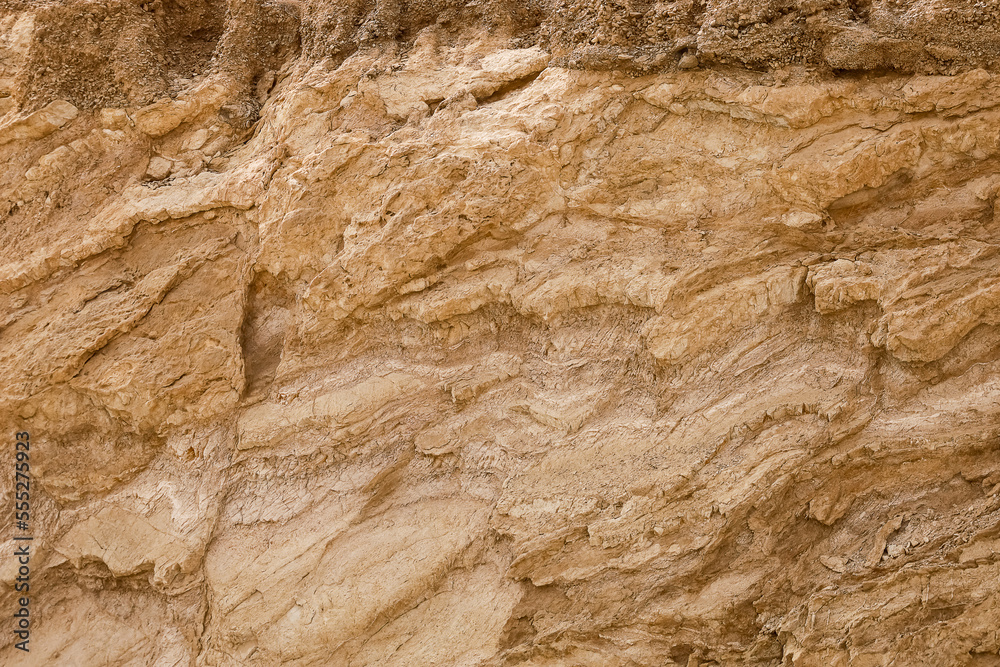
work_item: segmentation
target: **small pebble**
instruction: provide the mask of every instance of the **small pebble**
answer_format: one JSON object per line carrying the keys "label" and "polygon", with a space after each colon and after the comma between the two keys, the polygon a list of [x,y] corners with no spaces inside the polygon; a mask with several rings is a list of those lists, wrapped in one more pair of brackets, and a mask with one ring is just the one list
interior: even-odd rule
{"label": "small pebble", "polygon": [[699,60],[695,55],[691,54],[685,54],[680,60],[679,65],[679,69],[684,70],[696,69],[699,65]]}

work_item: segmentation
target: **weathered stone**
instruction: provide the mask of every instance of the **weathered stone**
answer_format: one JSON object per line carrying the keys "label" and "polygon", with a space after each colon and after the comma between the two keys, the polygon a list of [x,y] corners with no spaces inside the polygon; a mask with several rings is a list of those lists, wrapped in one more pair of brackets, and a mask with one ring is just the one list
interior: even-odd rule
{"label": "weathered stone", "polygon": [[[782,3],[770,0],[694,3],[370,2],[88,3],[7,3],[0,23],[0,431],[32,434],[32,653],[0,634],[3,665],[530,665],[534,667],[676,665],[992,665],[1000,661],[1000,545],[1000,227],[996,218],[1000,149],[999,14],[984,3]],[[15,608],[17,567],[9,540],[0,560],[0,608]],[[14,475],[1,475],[0,500],[13,507]]]}

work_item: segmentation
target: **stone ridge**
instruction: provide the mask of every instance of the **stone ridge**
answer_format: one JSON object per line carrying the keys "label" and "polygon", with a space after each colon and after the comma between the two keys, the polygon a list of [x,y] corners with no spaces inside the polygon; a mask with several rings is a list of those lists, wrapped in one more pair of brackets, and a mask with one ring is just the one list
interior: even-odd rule
{"label": "stone ridge", "polygon": [[[985,3],[580,3],[575,5],[212,1],[86,2],[4,2],[0,31],[0,433],[31,432],[32,514],[31,655],[0,632],[2,665],[700,667],[1000,665],[1000,132],[1000,74],[991,62],[997,19]],[[16,564],[9,539],[0,552],[0,610],[16,607]],[[13,517],[14,475],[0,473],[0,517]]]}

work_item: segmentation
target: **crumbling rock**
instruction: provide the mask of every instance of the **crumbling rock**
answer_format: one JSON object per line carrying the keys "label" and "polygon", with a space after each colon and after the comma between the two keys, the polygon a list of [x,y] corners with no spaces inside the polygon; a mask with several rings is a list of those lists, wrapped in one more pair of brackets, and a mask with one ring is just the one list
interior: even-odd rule
{"label": "crumbling rock", "polygon": [[[0,662],[12,665],[761,665],[1000,665],[1000,384],[1000,290],[998,13],[991,5],[947,0],[880,1],[328,2],[25,2],[2,3],[0,47],[0,430],[31,433],[33,529],[31,654],[0,634]],[[16,566],[8,540],[0,564],[0,604],[13,607]],[[2,500],[10,518],[14,476],[2,475]]]}

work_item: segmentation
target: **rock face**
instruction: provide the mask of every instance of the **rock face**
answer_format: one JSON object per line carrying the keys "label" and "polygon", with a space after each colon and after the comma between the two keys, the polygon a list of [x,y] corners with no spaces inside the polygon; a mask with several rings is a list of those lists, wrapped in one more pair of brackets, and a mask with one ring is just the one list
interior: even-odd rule
{"label": "rock face", "polygon": [[[10,624],[17,570],[9,528],[0,566],[3,665],[767,666],[1000,665],[1000,69],[1000,15],[995,4],[958,0],[760,0],[548,2],[171,0],[55,3],[13,0],[0,10],[0,427],[11,469],[15,432],[31,432],[32,512],[31,653],[16,650]],[[2,473],[4,526],[13,523],[13,471]]]}

